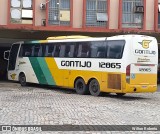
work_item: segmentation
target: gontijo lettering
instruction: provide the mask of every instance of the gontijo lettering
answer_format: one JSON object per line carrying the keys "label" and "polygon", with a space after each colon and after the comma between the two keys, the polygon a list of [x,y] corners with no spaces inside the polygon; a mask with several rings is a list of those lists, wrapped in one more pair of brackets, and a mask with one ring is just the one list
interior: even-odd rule
{"label": "gontijo lettering", "polygon": [[137,54],[145,54],[156,55],[156,51],[144,50],[140,50],[136,49],[135,52]]}
{"label": "gontijo lettering", "polygon": [[93,64],[89,61],[66,61],[62,60],[61,62],[61,66],[72,67],[85,67],[90,68],[92,65]]}

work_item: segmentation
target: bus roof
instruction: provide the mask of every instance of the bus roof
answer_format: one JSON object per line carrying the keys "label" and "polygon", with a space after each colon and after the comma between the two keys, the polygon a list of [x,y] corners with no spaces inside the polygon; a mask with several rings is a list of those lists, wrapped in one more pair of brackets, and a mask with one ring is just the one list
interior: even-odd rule
{"label": "bus roof", "polygon": [[[151,36],[144,35],[132,34],[128,34],[124,35],[120,35],[108,37],[93,37],[87,36],[77,35],[63,36],[59,36],[49,37],[45,40],[41,40],[29,41],[24,42],[27,43],[40,43],[55,42],[62,42],[66,41],[64,42],[81,41],[95,41],[110,40],[124,40],[136,37],[138,37],[151,38],[151,37]],[[154,38],[156,37],[152,37],[153,38]]]}
{"label": "bus roof", "polygon": [[58,36],[52,37],[48,37],[47,40],[59,40],[72,39],[79,39],[90,38],[94,38],[89,36],[76,35],[72,35],[70,36]]}
{"label": "bus roof", "polygon": [[154,38],[156,37],[146,35],[132,34],[127,34],[125,35],[119,35],[115,36],[107,37],[107,39],[127,39],[135,37],[139,37],[150,38]]}
{"label": "bus roof", "polygon": [[76,35],[64,36],[60,36],[48,37],[47,40],[61,40],[76,39],[94,39],[92,38],[97,39],[101,39],[99,38],[103,39],[102,38],[112,39],[116,38],[118,39],[122,38],[120,39],[128,38],[137,37],[141,37],[150,38],[151,36],[144,35],[132,34],[128,34],[126,35],[120,35],[108,37],[92,37],[88,36]]}

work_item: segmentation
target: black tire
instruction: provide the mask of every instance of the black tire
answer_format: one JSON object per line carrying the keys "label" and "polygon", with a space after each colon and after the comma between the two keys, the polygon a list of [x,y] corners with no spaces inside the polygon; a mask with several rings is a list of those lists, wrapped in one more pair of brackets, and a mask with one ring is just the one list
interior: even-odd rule
{"label": "black tire", "polygon": [[76,80],[75,85],[75,89],[78,94],[83,95],[88,94],[88,91],[87,86],[82,78],[80,78]]}
{"label": "black tire", "polygon": [[23,86],[27,86],[26,77],[24,73],[21,73],[19,76],[19,81],[22,87]]}
{"label": "black tire", "polygon": [[90,94],[94,96],[98,96],[101,95],[100,87],[99,82],[95,79],[91,80],[91,82],[89,84],[89,88]]}
{"label": "black tire", "polygon": [[117,96],[120,97],[124,96],[126,93],[116,93]]}

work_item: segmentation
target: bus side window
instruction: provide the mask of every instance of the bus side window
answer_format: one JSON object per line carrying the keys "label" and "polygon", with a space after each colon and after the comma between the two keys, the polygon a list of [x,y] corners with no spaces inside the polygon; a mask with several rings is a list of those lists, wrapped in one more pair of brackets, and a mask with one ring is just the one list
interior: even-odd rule
{"label": "bus side window", "polygon": [[108,41],[108,47],[107,58],[111,58],[118,59],[122,58],[123,49],[124,47],[125,41],[121,40],[115,40],[117,41],[112,40],[114,41]]}
{"label": "bus side window", "polygon": [[55,48],[55,50],[53,56],[55,57],[59,57],[60,51],[61,46],[60,45],[56,45]]}
{"label": "bus side window", "polygon": [[91,42],[91,56],[89,57],[94,58],[105,58],[106,56],[106,43],[105,45],[104,41],[95,41]]}
{"label": "bus side window", "polygon": [[72,45],[69,44],[71,43],[66,43],[62,45],[61,46],[60,53],[60,57],[73,57],[74,50],[74,46]]}
{"label": "bus side window", "polygon": [[74,56],[75,58],[78,57],[78,51],[79,45],[76,43],[74,46],[73,58]]}
{"label": "bus side window", "polygon": [[71,49],[70,45],[66,45],[65,50],[65,52],[64,56],[66,57],[70,57],[71,54],[70,49]]}
{"label": "bus side window", "polygon": [[32,48],[32,56],[34,57],[38,57],[42,55],[40,55],[41,53],[41,48],[39,44],[38,45],[34,45]]}
{"label": "bus side window", "polygon": [[46,45],[42,44],[41,45],[41,54],[38,54],[42,56],[40,57],[45,57]]}
{"label": "bus side window", "polygon": [[91,50],[91,58],[93,58],[97,57],[97,51],[98,51],[97,47],[92,47]]}
{"label": "bus side window", "polygon": [[111,58],[116,58],[116,52],[114,46],[109,46],[108,51],[108,56],[106,57]]}
{"label": "bus side window", "polygon": [[68,57],[74,57],[74,55],[75,45],[70,45],[70,49],[68,53]]}
{"label": "bus side window", "polygon": [[105,50],[106,50],[105,46],[99,46],[98,49],[96,56],[98,58],[105,58],[106,57],[105,54]]}
{"label": "bus side window", "polygon": [[78,53],[77,57],[83,57],[81,58],[89,57],[90,51],[90,47],[88,43],[89,42],[83,42],[79,44]]}
{"label": "bus side window", "polygon": [[97,55],[96,57],[100,58],[104,58],[105,57],[105,53],[100,51],[99,52],[98,50]]}
{"label": "bus side window", "polygon": [[65,57],[65,52],[66,46],[65,45],[61,45],[60,50],[59,57]]}
{"label": "bus side window", "polygon": [[38,57],[44,57],[45,53],[45,45],[42,45],[41,43],[40,48],[38,52]]}
{"label": "bus side window", "polygon": [[46,50],[45,48],[46,52],[45,50],[45,56],[50,57],[54,56],[53,55],[54,49],[54,45],[53,44],[49,44],[47,45],[46,46]]}
{"label": "bus side window", "polygon": [[21,48],[22,50],[22,57],[30,57],[32,53],[32,45],[30,44],[23,44]]}
{"label": "bus side window", "polygon": [[66,43],[65,46],[65,48],[63,52],[64,52],[64,55],[62,56],[67,57],[73,57],[74,51],[74,45],[71,45],[74,43]]}

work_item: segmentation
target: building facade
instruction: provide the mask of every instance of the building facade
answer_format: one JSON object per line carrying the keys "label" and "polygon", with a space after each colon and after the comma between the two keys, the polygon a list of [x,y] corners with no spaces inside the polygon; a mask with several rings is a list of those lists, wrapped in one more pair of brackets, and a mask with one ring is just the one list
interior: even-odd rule
{"label": "building facade", "polygon": [[[135,33],[145,34],[149,35],[154,36],[160,41],[159,32],[160,34],[160,0],[0,0],[0,53],[2,53],[10,47],[12,43],[22,40],[39,39],[45,39],[49,36],[67,35],[71,35],[78,34],[90,36],[109,36],[118,34]],[[3,59],[3,55],[1,55],[0,58]]]}
{"label": "building facade", "polygon": [[126,31],[133,32],[131,31],[146,32],[160,32],[160,0],[0,0],[0,29],[22,29],[35,30],[58,31],[66,31],[87,32],[117,32]]}

